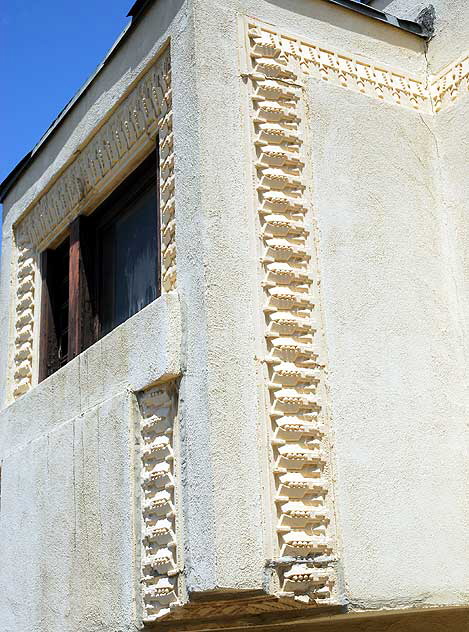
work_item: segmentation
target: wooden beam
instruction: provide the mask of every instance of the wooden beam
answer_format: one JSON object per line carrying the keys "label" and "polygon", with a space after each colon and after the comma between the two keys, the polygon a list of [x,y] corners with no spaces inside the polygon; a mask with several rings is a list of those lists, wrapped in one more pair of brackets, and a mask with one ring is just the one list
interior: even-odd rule
{"label": "wooden beam", "polygon": [[69,271],[69,315],[68,338],[68,361],[77,356],[95,340],[92,331],[92,322],[90,292],[84,254],[86,233],[85,228],[85,218],[80,216],[71,223],[70,228]]}
{"label": "wooden beam", "polygon": [[[444,607],[410,608],[403,610],[386,610],[357,613],[342,613],[339,608],[336,614],[330,613],[331,607],[317,607],[304,610],[266,611],[258,614],[244,615],[240,612],[233,614],[237,601],[233,600],[230,604],[226,602],[218,605],[218,616],[216,602],[212,602],[211,617],[197,618],[197,603],[188,604],[173,614],[174,620],[165,619],[144,625],[143,632],[205,632],[209,631],[226,632],[391,632],[468,632],[469,607],[465,606]],[[223,606],[227,607],[228,613],[223,615]],[[191,618],[191,610],[196,611]]]}
{"label": "wooden beam", "polygon": [[80,353],[81,349],[81,319],[80,315],[81,297],[80,284],[81,278],[81,266],[80,239],[80,216],[74,220],[70,226],[69,270],[69,310],[68,343],[68,360],[70,360]]}

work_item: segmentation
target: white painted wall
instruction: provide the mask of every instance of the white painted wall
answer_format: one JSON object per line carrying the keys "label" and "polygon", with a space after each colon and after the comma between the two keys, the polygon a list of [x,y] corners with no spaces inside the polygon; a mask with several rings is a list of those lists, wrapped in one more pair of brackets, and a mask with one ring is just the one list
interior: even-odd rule
{"label": "white painted wall", "polygon": [[[467,527],[469,518],[464,500],[467,495],[467,394],[464,380],[465,362],[460,349],[460,317],[450,263],[446,218],[439,201],[435,166],[438,160],[433,119],[312,81],[309,92],[314,180],[317,197],[327,341],[330,355],[330,383],[336,447],[338,526],[342,545],[345,598],[356,608],[403,607],[467,602]],[[216,243],[225,229],[223,254],[229,254],[229,268],[219,266],[221,252],[207,262],[206,278],[214,277],[206,299],[214,298],[210,312],[217,341],[213,361],[222,378],[232,372],[217,361],[224,349],[217,344],[225,335],[228,349],[234,348],[232,328],[217,329],[225,314],[238,313],[239,332],[245,337],[253,333],[250,323],[252,284],[253,247],[246,253],[245,222],[249,222],[250,197],[241,190],[251,173],[243,146],[246,141],[243,88],[232,79],[239,62],[231,43],[236,41],[239,15],[256,17],[306,39],[365,56],[425,76],[427,66],[423,41],[317,2],[195,2],[196,72],[200,97],[197,139],[200,144],[201,195],[215,224],[206,223],[207,236]],[[238,403],[228,384],[219,403],[220,434],[212,435],[213,449],[227,455],[234,435],[224,435],[231,403]],[[232,497],[220,491],[232,489],[226,464],[216,463],[215,508],[231,518]],[[222,567],[229,563],[223,543],[218,547]],[[232,177],[237,163],[245,168],[241,180]],[[245,300],[227,302],[226,287],[234,298],[238,292]],[[203,524],[189,528],[198,536],[202,533]],[[235,285],[232,281],[232,268],[239,274]],[[239,257],[230,249],[237,244]],[[453,464],[449,475],[446,458]],[[238,349],[244,344],[236,337]]]}
{"label": "white painted wall", "polygon": [[137,551],[134,478],[134,392],[157,380],[179,375],[181,334],[179,300],[175,292],[158,299],[0,413],[0,460],[2,471],[0,522],[0,616],[2,632],[40,631],[133,630],[139,619],[138,601],[139,571],[134,561]]}
{"label": "white painted wall", "polygon": [[[135,495],[134,414],[135,399],[132,393],[160,379],[181,374],[181,312],[178,294],[172,293],[158,299],[12,405],[0,412],[0,462],[2,469],[0,524],[0,629],[4,632],[48,631],[133,630],[140,620],[139,587],[139,566],[135,559],[139,545],[137,530],[139,518]],[[188,17],[182,2],[157,2],[74,109],[9,195],[4,206],[0,302],[0,398],[4,407],[7,371],[9,318],[11,227],[32,199],[54,176],[113,103],[117,101],[150,58],[154,56],[169,37],[186,36]]]}
{"label": "white painted wall", "polygon": [[[266,428],[259,387],[260,322],[247,91],[240,73],[244,51],[239,34],[240,16],[254,17],[313,41],[421,75],[427,68],[422,40],[318,0],[194,0],[184,3],[159,0],[62,124],[6,199],[0,290],[0,332],[9,331],[10,259],[11,227],[37,193],[46,185],[167,38],[171,38],[176,167],[178,293],[156,301],[0,414],[0,459],[3,465],[0,522],[0,607],[6,632],[129,629],[136,622],[132,479],[132,391],[181,372],[180,431],[184,574],[188,593],[265,588],[265,561],[273,555],[273,532]],[[469,200],[465,177],[467,140],[461,132],[467,113],[467,98],[434,119],[312,80],[307,89],[315,201],[320,232],[320,258],[329,365],[341,567],[346,599],[357,609],[462,603],[468,599],[467,421],[466,362],[467,243],[464,212]],[[432,42],[428,53],[436,70],[459,54],[461,31],[452,30],[453,53],[443,54],[443,35]],[[0,402],[4,402],[9,336],[0,336]]]}
{"label": "white painted wall", "polygon": [[[129,467],[132,446],[130,428],[131,400],[125,391],[58,425],[2,457],[2,518],[0,523],[2,595],[0,605],[2,631],[43,630],[131,630],[136,619],[133,598],[137,579],[129,573],[135,553],[132,507],[132,473]],[[41,421],[49,412],[38,410],[30,422]]]}
{"label": "white painted wall", "polygon": [[356,609],[461,603],[467,602],[469,582],[469,510],[466,500],[469,491],[467,457],[469,403],[459,301],[454,276],[454,254],[449,243],[447,209],[438,196],[435,167],[438,163],[432,118],[407,111],[396,113],[395,108],[312,81],[308,89],[315,191],[320,235],[320,264],[329,359],[329,380],[335,441],[337,512],[347,599]]}

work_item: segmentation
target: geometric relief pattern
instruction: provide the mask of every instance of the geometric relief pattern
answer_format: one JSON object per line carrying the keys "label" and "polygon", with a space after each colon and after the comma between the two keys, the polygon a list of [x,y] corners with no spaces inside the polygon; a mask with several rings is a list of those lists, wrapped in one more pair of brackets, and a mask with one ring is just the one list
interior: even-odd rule
{"label": "geometric relief pattern", "polygon": [[258,36],[265,42],[275,47],[281,57],[289,60],[291,66],[296,66],[299,80],[303,74],[313,77],[355,92],[359,92],[386,102],[422,111],[431,112],[430,96],[426,87],[425,79],[409,75],[398,70],[360,58],[351,54],[340,52],[314,44],[306,42],[300,39],[276,33],[266,28],[254,25],[250,25],[251,32],[256,31]]}
{"label": "geometric relief pattern", "polygon": [[268,405],[272,429],[273,477],[275,482],[278,546],[278,564],[281,594],[317,604],[336,603],[334,539],[330,513],[332,504],[326,479],[329,469],[326,423],[325,369],[321,354],[319,284],[314,235],[309,234],[314,222],[309,216],[311,211],[304,174],[305,162],[303,147],[302,88],[305,75],[399,106],[429,113],[439,112],[469,92],[469,55],[464,56],[428,81],[396,70],[306,42],[248,21],[247,27],[250,68],[248,75],[251,90],[258,216],[262,253],[261,260],[268,375]]}
{"label": "geometric relief pattern", "polygon": [[15,313],[13,394],[15,398],[28,391],[32,384],[32,365],[34,322],[35,292],[35,275],[36,271],[35,252],[28,241],[17,241],[17,279]]}
{"label": "geometric relief pattern", "polygon": [[432,78],[430,84],[430,91],[435,112],[439,112],[456,101],[459,98],[465,94],[469,95],[469,53],[462,57],[441,71],[437,76]]}
{"label": "geometric relief pattern", "polygon": [[314,235],[310,235],[311,210],[306,197],[303,149],[302,104],[298,76],[277,41],[255,27],[248,29],[252,67],[250,75],[258,210],[261,246],[262,284],[264,299],[266,362],[268,369],[268,400],[273,452],[278,544],[278,569],[282,595],[293,597],[309,603],[330,604],[335,602],[334,544],[327,479],[329,471],[327,440],[325,429],[326,416],[324,375],[325,369],[321,356],[322,343],[317,263],[315,258]]}
{"label": "geometric relief pattern", "polygon": [[168,50],[146,73],[117,107],[106,122],[87,142],[76,158],[39,200],[35,201],[20,224],[21,230],[27,233],[32,243],[38,248],[42,249],[64,230],[73,219],[86,207],[87,203],[122,166],[127,163],[149,137],[155,137],[171,108],[170,64]]}
{"label": "geometric relief pattern", "polygon": [[176,252],[175,231],[176,223],[175,218],[174,155],[173,131],[172,92],[169,68],[164,78],[165,91],[164,98],[167,110],[161,121],[159,133],[160,179],[161,229],[162,275],[162,290],[168,292],[176,288]]}
{"label": "geometric relief pattern", "polygon": [[[167,49],[137,83],[132,90],[117,106],[109,118],[87,142],[76,158],[43,195],[31,205],[26,215],[15,228],[17,244],[20,248],[17,271],[18,296],[15,326],[18,333],[15,342],[15,354],[14,397],[19,397],[32,386],[32,332],[34,317],[34,287],[33,258],[66,229],[70,222],[82,213],[89,213],[96,207],[105,192],[110,190],[119,179],[128,174],[128,165],[150,151],[157,135],[159,139],[160,161],[161,236],[162,268],[162,291],[169,291],[175,288],[176,278],[174,179],[171,76],[169,51]],[[27,337],[25,328],[27,324],[31,328]]]}
{"label": "geometric relief pattern", "polygon": [[178,569],[176,553],[176,514],[173,434],[177,412],[178,390],[174,381],[141,392],[139,396],[141,419],[140,427],[142,472],[141,476],[142,494],[142,573],[141,578],[144,615],[144,621],[151,621],[169,613],[172,608],[178,604]]}
{"label": "geometric relief pattern", "polygon": [[427,113],[438,112],[452,104],[459,98],[469,93],[469,55],[466,54],[437,74],[428,78],[409,74],[398,69],[364,59],[352,54],[342,52],[314,44],[292,36],[281,34],[263,26],[249,24],[250,30],[277,49],[282,56],[289,60],[291,67],[296,67],[299,80],[304,75],[323,80],[331,84],[381,100],[381,101]]}

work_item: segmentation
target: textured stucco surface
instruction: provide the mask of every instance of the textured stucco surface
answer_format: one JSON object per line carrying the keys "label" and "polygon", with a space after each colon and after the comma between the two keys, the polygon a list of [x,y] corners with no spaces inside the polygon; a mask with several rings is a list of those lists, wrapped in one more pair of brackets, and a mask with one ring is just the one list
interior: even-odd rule
{"label": "textured stucco surface", "polygon": [[[335,10],[325,3],[300,2],[194,2],[194,45],[183,62],[193,64],[194,72],[185,78],[180,95],[175,89],[175,124],[180,126],[176,137],[177,175],[193,169],[193,180],[187,188],[182,178],[177,192],[179,221],[183,228],[177,234],[185,345],[184,399],[191,402],[190,412],[182,413],[182,432],[187,434],[182,449],[186,451],[184,496],[185,544],[188,563],[188,587],[195,592],[233,587],[240,589],[261,589],[264,583],[264,561],[272,557],[272,522],[270,481],[266,470],[269,462],[259,458],[258,450],[265,451],[267,438],[266,428],[259,424],[258,394],[253,387],[263,371],[255,356],[259,351],[256,341],[262,304],[256,292],[256,253],[250,184],[249,123],[246,114],[245,86],[239,75],[244,50],[239,38],[239,20],[241,16],[256,17],[312,41],[379,58],[386,63],[417,72],[424,68],[421,41],[375,24],[369,31],[350,13]],[[207,314],[196,324],[191,317],[192,313]],[[207,363],[207,369],[200,373],[200,363]],[[211,467],[210,476],[200,470]]]}
{"label": "textured stucco surface", "polygon": [[178,293],[173,292],[159,298],[77,357],[24,396],[3,410],[1,414],[0,433],[0,457],[47,432],[55,426],[97,405],[101,402],[126,389],[136,391],[160,379],[168,379],[180,374],[180,343],[181,337]]}
{"label": "textured stucco surface", "polygon": [[[319,0],[196,0],[185,2],[156,1],[133,34],[59,128],[6,199],[0,289],[0,403],[5,401],[10,316],[11,228],[37,193],[45,187],[163,44],[171,38],[175,154],[178,291],[162,297],[0,413],[0,459],[2,463],[1,554],[2,611],[8,632],[128,630],[137,620],[133,482],[132,423],[135,390],[182,374],[179,406],[181,530],[186,593],[229,590],[262,591],[266,586],[265,562],[272,557],[274,538],[267,426],[260,393],[262,301],[259,294],[250,128],[239,17],[257,18],[291,34],[423,76],[428,68],[422,40]],[[468,602],[468,447],[467,330],[469,238],[464,220],[469,198],[467,179],[467,98],[434,118],[312,80],[306,86],[308,145],[313,167],[310,176],[319,228],[320,271],[329,371],[341,577],[347,602],[356,609],[461,603]],[[431,42],[427,54],[433,73],[460,54],[463,22],[453,22]]]}
{"label": "textured stucco surface", "polygon": [[[131,454],[131,405],[128,393],[124,392],[109,399],[28,442],[2,459],[2,516],[0,520],[1,557],[0,572],[1,594],[0,598],[1,632],[17,632],[21,630],[67,631],[88,630],[133,630],[135,619],[133,598],[135,578],[129,573],[136,550],[133,529],[131,472],[129,465]],[[40,421],[48,412],[38,410],[31,421]]]}
{"label": "textured stucco surface", "polygon": [[[2,468],[2,487],[0,521],[0,584],[5,587],[0,596],[1,632],[42,631],[134,630],[138,620],[138,571],[135,564],[138,542],[135,520],[133,434],[134,392],[156,380],[179,375],[180,316],[178,295],[174,292],[158,299],[2,412],[0,416],[0,461]],[[23,607],[27,595],[28,608]]]}
{"label": "textured stucco surface", "polygon": [[467,167],[469,163],[469,127],[467,123],[469,115],[469,104],[467,98],[463,103],[442,113],[435,119],[435,149],[439,157],[436,176],[439,187],[439,203],[442,209],[448,230],[447,237],[447,246],[451,264],[450,273],[452,282],[456,290],[454,309],[458,312],[459,344],[462,364],[467,368],[469,353],[468,327],[469,301],[469,227],[467,219],[467,213],[469,201],[469,180],[467,176]]}
{"label": "textured stucco surface", "polygon": [[328,350],[337,475],[336,493],[347,599],[356,607],[459,603],[468,599],[469,533],[467,447],[468,396],[455,285],[451,268],[452,251],[447,242],[447,211],[438,194],[433,167],[438,159],[431,119],[412,112],[395,112],[393,108],[310,81],[308,92],[315,190],[320,236],[320,264]]}

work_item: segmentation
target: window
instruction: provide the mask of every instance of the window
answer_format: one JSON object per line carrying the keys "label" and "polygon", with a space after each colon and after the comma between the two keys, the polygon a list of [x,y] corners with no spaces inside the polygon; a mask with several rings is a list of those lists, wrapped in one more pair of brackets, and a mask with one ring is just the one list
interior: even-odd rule
{"label": "window", "polygon": [[89,346],[150,303],[160,295],[159,196],[157,155],[154,151],[89,217],[80,216],[69,226],[69,234],[58,245],[42,253],[43,289],[39,380],[49,376]]}

